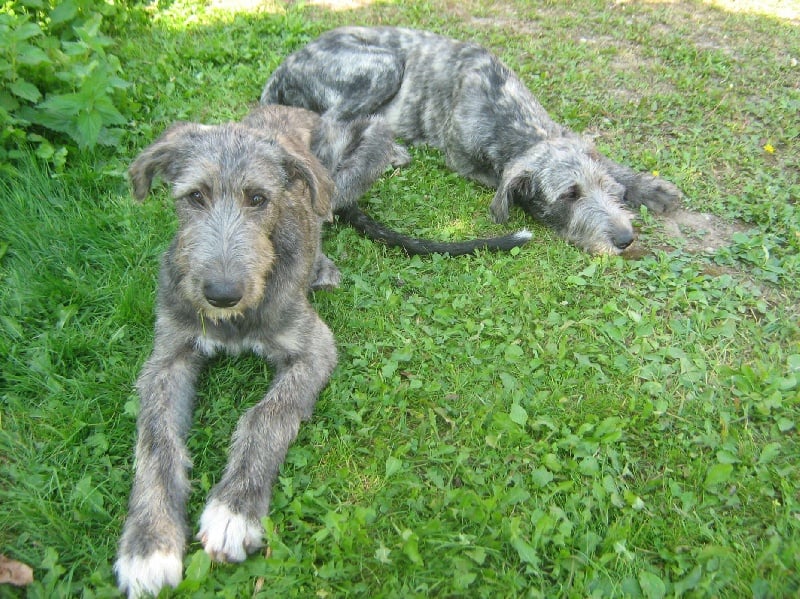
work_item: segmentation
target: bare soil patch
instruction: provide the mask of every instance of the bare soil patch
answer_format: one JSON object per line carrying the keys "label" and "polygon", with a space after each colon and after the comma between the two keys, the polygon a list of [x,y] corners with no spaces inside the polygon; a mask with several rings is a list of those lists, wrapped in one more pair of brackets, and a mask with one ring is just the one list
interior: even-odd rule
{"label": "bare soil patch", "polygon": [[666,236],[670,238],[676,246],[690,253],[712,253],[723,247],[730,245],[734,234],[738,232],[743,232],[748,229],[743,223],[735,221],[728,221],[712,214],[681,209],[674,213],[664,217],[659,221]]}

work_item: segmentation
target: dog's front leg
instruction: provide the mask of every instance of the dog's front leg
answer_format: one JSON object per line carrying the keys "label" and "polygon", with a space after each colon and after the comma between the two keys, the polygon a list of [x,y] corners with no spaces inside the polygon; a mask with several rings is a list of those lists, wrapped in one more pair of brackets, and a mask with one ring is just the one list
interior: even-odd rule
{"label": "dog's front leg", "polygon": [[141,405],[137,425],[137,438],[134,481],[115,568],[120,589],[133,598],[148,593],[156,595],[163,586],[176,586],[182,578],[182,561],[187,534],[185,505],[189,489],[188,470],[191,463],[184,441],[189,425],[197,375],[201,365],[201,358],[189,345],[178,345],[166,334],[156,336],[155,350],[143,369],[137,382]]}
{"label": "dog's front leg", "polygon": [[602,155],[601,162],[615,180],[625,187],[624,203],[635,209],[643,205],[656,214],[663,214],[672,212],[679,206],[682,195],[681,191],[673,183],[649,173],[638,172],[624,165],[618,163]]}
{"label": "dog's front leg", "polygon": [[296,436],[301,421],[310,417],[319,392],[323,389],[336,363],[336,351],[331,331],[313,312],[304,327],[280,334],[284,344],[283,357],[277,361],[275,379],[265,397],[241,417],[234,434],[228,464],[221,480],[211,491],[207,505],[201,517],[198,536],[207,552],[214,560],[239,562],[244,560],[247,554],[262,546],[263,528],[260,519],[267,515],[272,486],[290,444]]}

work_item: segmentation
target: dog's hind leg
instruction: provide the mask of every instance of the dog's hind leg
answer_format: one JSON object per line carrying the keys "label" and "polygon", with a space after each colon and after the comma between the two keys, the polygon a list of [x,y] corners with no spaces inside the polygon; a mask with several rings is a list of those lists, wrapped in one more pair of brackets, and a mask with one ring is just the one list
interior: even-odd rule
{"label": "dog's hind leg", "polygon": [[625,189],[623,200],[630,208],[638,209],[641,205],[645,205],[648,209],[657,214],[664,214],[674,211],[679,205],[682,195],[678,187],[666,180],[648,173],[638,172],[624,165],[618,163],[602,155],[601,162],[611,176],[621,184]]}
{"label": "dog's hind leg", "polygon": [[320,113],[326,113],[338,119],[347,120],[366,115],[375,114],[397,94],[403,79],[403,64],[399,56],[393,51],[362,43],[352,36],[334,32],[333,44],[318,42],[305,47],[287,58],[271,75],[262,93],[260,100],[262,104],[280,104],[301,107]]}
{"label": "dog's hind leg", "polygon": [[211,491],[207,505],[201,517],[198,536],[207,552],[214,560],[238,562],[262,545],[263,531],[261,520],[267,513],[273,484],[290,444],[297,435],[301,421],[310,417],[318,394],[326,384],[336,362],[335,344],[330,330],[308,306],[294,326],[290,325],[272,340],[282,345],[279,356],[270,356],[277,363],[273,384],[263,399],[242,416],[235,431],[227,465],[221,480]]}
{"label": "dog's hind leg", "polygon": [[385,120],[379,117],[367,118],[359,118],[349,121],[341,121],[324,116],[312,136],[311,150],[332,175],[335,185],[335,190],[332,202],[334,212],[344,207],[355,205],[358,201],[384,172],[388,166],[403,166],[411,160],[407,150],[394,141],[394,134]]}
{"label": "dog's hind leg", "polygon": [[187,533],[185,506],[190,487],[188,476],[190,459],[183,440],[190,424],[195,383],[202,360],[198,353],[186,343],[175,343],[173,339],[185,337],[166,331],[156,336],[155,350],[143,369],[137,382],[141,403],[138,419],[135,476],[115,569],[121,590],[131,597],[138,597],[146,593],[156,594],[164,585],[176,586],[182,578],[182,561]]}

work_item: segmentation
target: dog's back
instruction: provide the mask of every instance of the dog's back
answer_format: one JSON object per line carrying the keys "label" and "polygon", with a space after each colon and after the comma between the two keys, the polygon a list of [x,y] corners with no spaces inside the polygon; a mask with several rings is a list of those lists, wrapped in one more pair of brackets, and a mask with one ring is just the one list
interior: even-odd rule
{"label": "dog's back", "polygon": [[327,32],[287,58],[269,79],[260,101],[298,106],[344,119],[374,114],[383,115],[397,136],[413,144],[425,143],[444,150],[452,168],[495,186],[503,165],[541,138],[563,134],[563,128],[555,123],[513,72],[487,50],[477,44],[455,40],[426,31],[394,27],[344,27]]}

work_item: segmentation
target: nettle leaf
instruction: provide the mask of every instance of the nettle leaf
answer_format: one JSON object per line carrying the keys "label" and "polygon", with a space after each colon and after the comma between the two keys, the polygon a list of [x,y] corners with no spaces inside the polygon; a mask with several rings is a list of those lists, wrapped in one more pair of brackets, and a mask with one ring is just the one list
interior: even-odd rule
{"label": "nettle leaf", "polygon": [[[44,114],[56,121],[61,121],[61,123],[55,123],[63,125],[63,121],[70,120],[80,113],[84,106],[82,99],[74,93],[50,95],[37,106]],[[51,128],[50,124],[43,122],[42,124]]]}
{"label": "nettle leaf", "polygon": [[781,451],[781,447],[780,443],[774,442],[768,444],[764,446],[758,460],[758,464],[767,464],[771,462],[780,455]]}
{"label": "nettle leaf", "polygon": [[24,41],[42,34],[43,32],[37,23],[26,22],[12,29],[9,35],[11,40],[18,42]]}
{"label": "nettle leaf", "polygon": [[81,148],[94,146],[96,143],[103,125],[103,120],[101,114],[96,111],[86,111],[79,114],[76,123],[77,125],[76,140]]}
{"label": "nettle leaf", "polygon": [[524,427],[528,419],[528,415],[524,408],[518,404],[514,403],[510,410],[509,416],[512,422]]}
{"label": "nettle leaf", "polygon": [[638,581],[644,596],[648,599],[662,599],[666,594],[666,586],[659,576],[651,572],[645,571],[641,571],[638,577]]}
{"label": "nettle leaf", "polygon": [[511,545],[516,551],[521,561],[538,567],[539,561],[535,548],[520,537],[513,537],[510,541]]}
{"label": "nettle leaf", "polygon": [[533,470],[531,474],[531,479],[534,485],[540,488],[543,488],[550,484],[554,478],[554,476],[550,471],[545,468],[538,468]]}
{"label": "nettle leaf", "polygon": [[71,20],[78,14],[78,4],[72,0],[64,0],[55,7],[50,13],[50,18],[53,25],[58,25]]}
{"label": "nettle leaf", "polygon": [[592,476],[597,474],[600,469],[598,460],[595,458],[590,456],[582,460],[579,465],[579,472],[584,475],[588,476]]}
{"label": "nettle leaf", "polygon": [[385,466],[385,477],[388,478],[392,476],[398,472],[402,469],[403,461],[393,456],[389,456],[386,461]]}
{"label": "nettle leaf", "polygon": [[704,483],[704,487],[708,489],[709,488],[714,487],[727,481],[730,477],[734,468],[733,464],[723,463],[712,465],[709,469],[708,469]]}
{"label": "nettle leaf", "polygon": [[411,562],[417,565],[423,565],[423,560],[419,552],[419,536],[410,529],[406,529],[401,533],[401,537],[403,540],[402,551]]}
{"label": "nettle leaf", "polygon": [[25,43],[19,46],[16,50],[16,59],[18,63],[28,66],[37,66],[43,64],[50,64],[52,62],[46,53],[40,48],[31,44]]}
{"label": "nettle leaf", "polygon": [[208,554],[205,550],[198,550],[192,555],[186,568],[185,579],[191,581],[203,581],[207,576],[211,566],[211,560]]}
{"label": "nettle leaf", "polygon": [[509,362],[516,362],[524,356],[524,352],[522,348],[516,343],[511,343],[506,346],[504,353],[505,360]]}
{"label": "nettle leaf", "polygon": [[16,96],[31,102],[36,102],[40,100],[42,96],[38,88],[33,84],[24,80],[19,80],[9,85],[10,91]]}
{"label": "nettle leaf", "polygon": [[121,125],[126,123],[127,121],[124,116],[120,113],[114,105],[110,97],[105,94],[95,98],[93,109],[101,116],[104,125]]}

